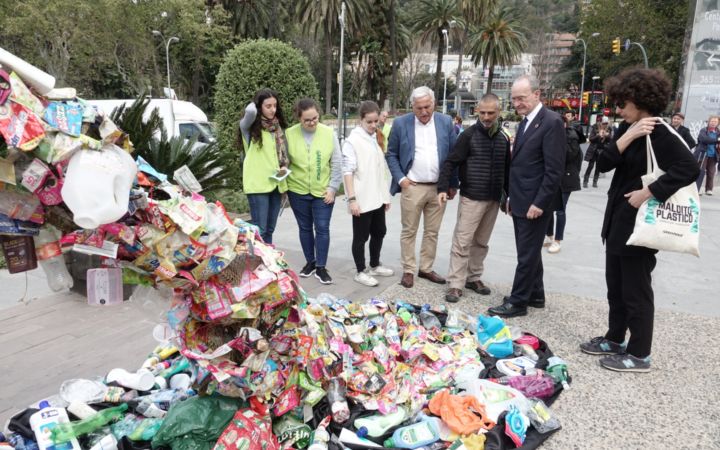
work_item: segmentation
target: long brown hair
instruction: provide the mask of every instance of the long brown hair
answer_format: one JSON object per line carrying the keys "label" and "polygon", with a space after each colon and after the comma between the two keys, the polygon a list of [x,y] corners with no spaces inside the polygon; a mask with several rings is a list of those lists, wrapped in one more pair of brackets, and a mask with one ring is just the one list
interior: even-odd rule
{"label": "long brown hair", "polygon": [[251,141],[255,141],[258,145],[262,146],[262,142],[261,133],[263,128],[262,125],[262,105],[265,100],[269,98],[275,98],[277,105],[275,116],[278,120],[279,125],[283,129],[287,129],[287,122],[284,115],[280,100],[277,93],[273,90],[265,88],[258,91],[256,93],[253,100],[257,110],[257,114],[254,121],[251,126],[249,132]]}

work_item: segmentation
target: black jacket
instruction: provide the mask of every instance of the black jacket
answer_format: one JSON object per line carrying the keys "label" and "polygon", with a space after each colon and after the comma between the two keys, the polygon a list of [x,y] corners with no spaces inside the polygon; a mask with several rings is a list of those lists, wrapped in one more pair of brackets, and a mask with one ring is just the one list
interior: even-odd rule
{"label": "black jacket", "polygon": [[689,129],[686,127],[681,125],[677,130],[678,133],[688,145],[689,148],[692,149],[698,144],[692,136]]}
{"label": "black jacket", "polygon": [[580,148],[580,144],[585,142],[585,136],[574,127],[570,126],[565,128],[567,141],[565,163],[565,170],[561,182],[561,188],[562,192],[571,192],[580,190],[580,178],[579,174],[583,158],[582,150]]}
{"label": "black jacket", "polygon": [[[615,170],[608,193],[608,198],[601,235],[608,253],[618,255],[635,255],[657,251],[644,247],[625,245],[634,228],[637,211],[628,201],[624,194],[643,188],[641,178],[646,172],[647,167],[646,148],[646,138],[635,139],[621,155],[615,141],[627,131],[629,124],[622,122],[614,140],[599,157],[597,164],[601,172]],[[656,125],[650,136],[659,168],[667,172],[648,187],[655,198],[664,202],[679,189],[695,181],[699,173],[698,164],[677,135],[670,130],[671,126],[661,122]]]}
{"label": "black jacket", "polygon": [[601,152],[605,150],[606,146],[612,141],[613,129],[608,124],[607,129],[609,133],[606,137],[601,137],[599,133],[599,126],[596,122],[591,128],[589,138],[590,144],[585,154],[584,161],[591,161],[596,158]]}
{"label": "black jacket", "polygon": [[507,193],[508,187],[508,174],[510,163],[510,145],[508,137],[500,128],[497,122],[489,131],[478,121],[459,135],[454,148],[450,153],[441,167],[438,183],[438,192],[447,192],[455,169],[459,167],[460,195],[476,201],[500,201],[503,191]]}

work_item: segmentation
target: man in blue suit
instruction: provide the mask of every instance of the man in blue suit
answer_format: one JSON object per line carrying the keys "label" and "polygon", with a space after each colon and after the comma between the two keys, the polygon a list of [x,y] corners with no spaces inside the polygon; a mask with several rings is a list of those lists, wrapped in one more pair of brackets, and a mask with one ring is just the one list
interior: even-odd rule
{"label": "man in blue suit", "polygon": [[[456,139],[451,118],[446,115],[435,113],[435,99],[433,91],[426,86],[415,88],[411,95],[412,113],[404,115],[394,120],[386,157],[392,177],[391,194],[401,193],[401,254],[403,273],[400,284],[408,289],[414,285],[414,273],[418,270],[418,277],[440,284],[445,284],[445,279],[433,270],[438,234],[446,204],[440,205],[437,201],[437,183],[441,166],[454,145]],[[421,216],[424,218],[419,269],[415,257],[416,236]],[[458,184],[456,175],[450,184],[449,199],[454,198]]]}
{"label": "man in blue suit", "polygon": [[535,78],[525,75],[515,80],[511,89],[512,103],[518,114],[525,116],[518,127],[513,147],[509,176],[509,196],[507,204],[507,212],[512,215],[516,243],[517,263],[511,294],[503,298],[503,304],[488,309],[488,314],[506,317],[526,315],[528,306],[542,308],[546,305],[543,279],[542,248],[546,227],[553,212],[561,203],[560,184],[565,165],[566,141],[564,126],[560,115],[544,107],[540,101],[539,84]]}

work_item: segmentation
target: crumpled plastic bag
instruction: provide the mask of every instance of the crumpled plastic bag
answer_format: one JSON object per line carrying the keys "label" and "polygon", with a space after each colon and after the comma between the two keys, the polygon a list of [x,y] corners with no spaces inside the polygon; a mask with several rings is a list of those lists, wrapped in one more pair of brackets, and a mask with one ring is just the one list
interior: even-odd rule
{"label": "crumpled plastic bag", "polygon": [[173,404],[165,418],[161,427],[152,440],[152,447],[155,448],[163,446],[172,448],[172,450],[211,450],[242,404],[236,399],[224,397],[192,397],[186,400]]}
{"label": "crumpled plastic bag", "polygon": [[451,430],[460,435],[466,435],[474,433],[481,429],[489,430],[496,424],[489,419],[485,411],[485,407],[480,403],[478,399],[470,395],[451,395],[448,389],[444,389],[435,394],[428,405],[431,412],[437,416],[441,417],[443,421]]}
{"label": "crumpled plastic bag", "polygon": [[269,416],[264,418],[251,409],[238,410],[228,426],[222,434],[215,445],[214,450],[279,450],[280,447],[276,437],[272,431]]}

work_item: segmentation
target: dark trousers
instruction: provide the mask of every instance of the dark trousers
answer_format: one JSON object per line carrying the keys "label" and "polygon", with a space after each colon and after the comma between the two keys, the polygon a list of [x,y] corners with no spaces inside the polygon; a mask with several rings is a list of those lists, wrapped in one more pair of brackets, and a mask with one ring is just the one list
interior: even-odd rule
{"label": "dark trousers", "polygon": [[598,181],[599,177],[599,168],[595,166],[598,159],[597,149],[596,153],[593,157],[588,163],[586,170],[584,174],[584,179],[583,181],[586,186],[590,176],[594,166],[595,170],[593,177],[593,184],[596,185]]}
{"label": "dark trousers", "polygon": [[513,216],[513,222],[515,237],[517,257],[517,264],[511,294],[509,300],[512,304],[525,305],[532,299],[545,299],[543,279],[542,248],[546,229],[551,216],[550,212],[545,212],[539,218],[531,220],[524,217]]}
{"label": "dark trousers", "polygon": [[620,343],[625,340],[626,332],[631,331],[626,352],[636,357],[643,358],[650,355],[652,342],[654,317],[654,296],[651,284],[651,274],[656,264],[656,256],[649,252],[638,256],[622,256],[606,253],[606,280],[608,292],[609,313],[608,330],[605,337],[614,342]]}
{"label": "dark trousers", "polygon": [[380,265],[380,254],[384,237],[386,233],[385,209],[384,205],[377,209],[364,213],[359,216],[352,216],[353,231],[352,252],[358,273],[366,270],[364,246],[366,242],[370,239],[369,249],[370,255],[370,267],[376,267]]}
{"label": "dark trousers", "polygon": [[262,239],[267,243],[272,243],[272,236],[277,223],[281,205],[281,195],[277,189],[269,193],[255,194],[247,194],[247,197],[251,215],[251,223],[259,227]]}
{"label": "dark trousers", "polygon": [[[562,206],[554,214],[550,214],[550,220],[549,218],[546,234],[548,236],[554,236],[554,240],[562,241],[564,237],[564,231],[566,223],[566,211],[567,205],[571,192],[562,192]],[[555,228],[555,223],[554,216],[557,215],[557,225]]]}
{"label": "dark trousers", "polygon": [[298,224],[300,242],[307,263],[315,263],[317,267],[326,267],[330,238],[329,229],[334,203],[326,204],[323,198],[307,194],[303,195],[288,191],[288,199]]}

